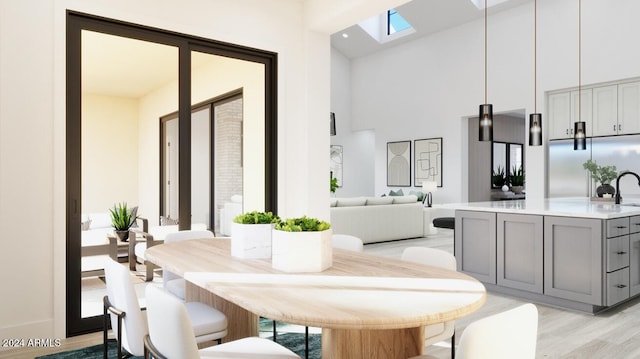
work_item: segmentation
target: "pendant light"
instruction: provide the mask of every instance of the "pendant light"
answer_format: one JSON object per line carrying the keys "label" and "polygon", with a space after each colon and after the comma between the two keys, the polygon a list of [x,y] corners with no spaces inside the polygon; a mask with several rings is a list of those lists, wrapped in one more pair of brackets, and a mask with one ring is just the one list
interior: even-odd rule
{"label": "pendant light", "polygon": [[579,6],[579,17],[578,21],[579,37],[579,56],[578,71],[579,75],[578,92],[578,121],[574,123],[574,150],[586,150],[586,122],[582,121],[581,116],[581,100],[582,96],[581,87],[581,0],[578,0]]}
{"label": "pendant light", "polygon": [[484,72],[485,87],[484,91],[485,97],[485,103],[479,106],[479,141],[493,141],[493,105],[487,103],[487,0],[485,0],[484,17],[484,63],[485,67]]}
{"label": "pendant light", "polygon": [[529,117],[529,146],[542,146],[542,114],[537,112],[537,0],[535,0],[534,3],[534,113],[531,113]]}

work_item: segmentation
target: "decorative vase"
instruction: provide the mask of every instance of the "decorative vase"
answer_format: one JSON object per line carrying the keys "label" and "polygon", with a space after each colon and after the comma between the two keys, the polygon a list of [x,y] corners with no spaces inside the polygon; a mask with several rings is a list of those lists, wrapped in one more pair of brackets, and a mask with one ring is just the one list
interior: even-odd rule
{"label": "decorative vase", "polygon": [[504,184],[501,189],[502,189],[503,192],[508,192],[509,190],[509,186],[505,184]]}
{"label": "decorative vase", "polygon": [[128,239],[129,235],[129,231],[127,230],[114,230],[115,235],[117,236],[120,241],[126,242]]}
{"label": "decorative vase", "polygon": [[596,193],[598,197],[603,197],[604,194],[611,194],[612,196],[615,195],[615,189],[612,185],[608,184],[602,184],[596,188]]}
{"label": "decorative vase", "polygon": [[274,229],[272,233],[272,268],[286,272],[304,273],[313,272],[321,272],[332,266],[332,230],[328,229],[324,231],[306,232],[289,232]]}
{"label": "decorative vase", "polygon": [[249,259],[271,258],[272,244],[272,236],[273,224],[241,224],[233,222],[231,228],[231,254],[233,257]]}

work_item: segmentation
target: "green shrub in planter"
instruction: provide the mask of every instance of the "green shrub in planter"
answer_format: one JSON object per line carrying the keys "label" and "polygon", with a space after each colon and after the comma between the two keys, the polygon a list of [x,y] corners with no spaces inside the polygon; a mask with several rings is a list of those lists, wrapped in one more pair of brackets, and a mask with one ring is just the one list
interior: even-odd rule
{"label": "green shrub in planter", "polygon": [[289,232],[304,232],[323,231],[331,228],[331,225],[327,222],[314,218],[303,216],[304,217],[286,219],[286,220],[277,222],[275,228],[278,230]]}
{"label": "green shrub in planter", "polygon": [[241,224],[267,224],[276,223],[280,222],[280,218],[276,215],[271,212],[265,212],[253,211],[239,215],[234,218],[233,222]]}
{"label": "green shrub in planter", "polygon": [[112,225],[114,229],[116,234],[120,239],[124,241],[128,239],[128,231],[130,227],[134,224],[137,218],[127,206],[126,202],[115,204],[113,208],[109,209],[111,216]]}

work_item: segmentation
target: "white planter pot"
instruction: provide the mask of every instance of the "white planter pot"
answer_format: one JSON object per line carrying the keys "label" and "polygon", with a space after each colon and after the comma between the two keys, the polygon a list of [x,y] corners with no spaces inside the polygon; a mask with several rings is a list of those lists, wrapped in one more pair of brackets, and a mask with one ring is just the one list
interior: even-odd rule
{"label": "white planter pot", "polygon": [[231,228],[231,254],[233,257],[249,259],[271,258],[272,246],[272,234],[273,224],[241,224],[233,222]]}
{"label": "white planter pot", "polygon": [[321,272],[332,266],[332,229],[318,232],[287,232],[274,229],[272,235],[272,268],[287,272],[294,272],[298,273],[313,272]]}

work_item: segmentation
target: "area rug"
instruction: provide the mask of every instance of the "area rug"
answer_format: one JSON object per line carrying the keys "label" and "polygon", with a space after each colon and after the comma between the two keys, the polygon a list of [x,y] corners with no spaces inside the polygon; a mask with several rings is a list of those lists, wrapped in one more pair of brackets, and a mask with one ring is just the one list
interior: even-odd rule
{"label": "area rug", "polygon": [[[53,354],[38,357],[35,359],[74,359],[78,358],[87,359],[103,359],[103,344],[96,345],[69,351]],[[305,342],[303,333],[279,333],[277,336],[277,342],[282,345],[288,348],[303,358],[305,358]],[[321,334],[309,334],[309,359],[321,359]],[[116,341],[112,339],[108,344],[108,358],[117,358],[117,350]],[[133,356],[132,359],[141,359],[142,357]]]}

